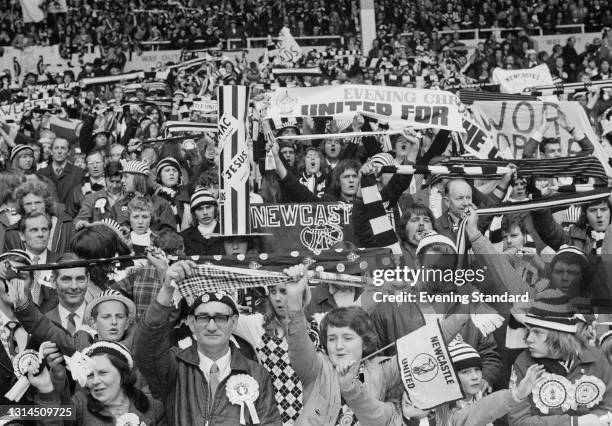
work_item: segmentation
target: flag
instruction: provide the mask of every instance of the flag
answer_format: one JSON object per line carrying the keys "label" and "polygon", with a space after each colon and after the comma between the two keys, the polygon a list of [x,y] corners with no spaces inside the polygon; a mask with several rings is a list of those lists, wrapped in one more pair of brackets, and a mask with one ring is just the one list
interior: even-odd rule
{"label": "flag", "polygon": [[241,234],[250,234],[249,183],[250,166],[247,142],[247,123],[249,88],[245,86],[219,86],[217,94],[218,104],[218,130],[217,135],[219,152],[219,170],[220,176],[219,180],[221,197],[220,204],[220,221],[222,233],[234,235]]}
{"label": "flag", "polygon": [[40,0],[20,0],[23,18],[24,23],[37,22],[42,22],[45,18],[45,14],[41,7],[44,1]]}
{"label": "flag", "polygon": [[401,379],[412,404],[422,410],[429,410],[444,403],[458,400],[463,397],[458,378],[456,374],[438,322],[438,321],[426,325],[401,338],[396,341],[397,355]]}
{"label": "flag", "polygon": [[[272,286],[280,284],[285,284],[291,281],[290,278],[281,273],[263,273],[257,274],[258,271],[254,270],[244,269],[242,273],[238,268],[220,267],[216,267],[201,265],[201,267],[197,268],[185,279],[178,284],[179,291],[189,304],[193,303],[194,298],[204,293],[213,292],[222,290],[232,292],[237,290],[257,287]],[[247,275],[248,272],[256,273],[252,275]]]}
{"label": "flag", "polygon": [[81,120],[71,119],[65,119],[52,115],[49,122],[51,130],[59,137],[66,138],[69,142],[74,143],[78,142],[78,137],[76,133],[77,128],[82,122]]}
{"label": "flag", "polygon": [[68,12],[68,8],[66,2],[66,0],[55,0],[50,3],[48,11],[50,13],[66,13]]}
{"label": "flag", "polygon": [[302,55],[302,51],[300,47],[291,34],[289,28],[283,27],[280,32],[279,36],[278,51],[278,55],[280,59],[281,63],[288,64],[292,64],[298,61]]}

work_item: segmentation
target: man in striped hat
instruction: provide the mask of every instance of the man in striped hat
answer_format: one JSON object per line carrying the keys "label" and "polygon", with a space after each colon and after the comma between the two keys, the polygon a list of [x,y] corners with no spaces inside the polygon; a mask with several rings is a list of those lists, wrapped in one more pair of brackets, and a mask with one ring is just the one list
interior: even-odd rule
{"label": "man in striped hat", "polygon": [[218,204],[216,198],[209,190],[199,187],[193,194],[191,198],[191,213],[193,217],[192,225],[181,233],[184,243],[186,255],[214,255],[223,253],[222,239],[212,236],[220,233],[220,225],[218,219]]}

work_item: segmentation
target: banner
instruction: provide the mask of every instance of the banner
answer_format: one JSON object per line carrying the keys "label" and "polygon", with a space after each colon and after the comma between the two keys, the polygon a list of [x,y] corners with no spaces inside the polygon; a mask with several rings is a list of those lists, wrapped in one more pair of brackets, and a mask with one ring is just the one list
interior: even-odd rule
{"label": "banner", "polygon": [[191,106],[190,110],[193,111],[199,111],[204,113],[208,113],[217,112],[218,108],[218,104],[217,101],[211,100],[209,101],[194,101]]}
{"label": "banner", "polygon": [[143,52],[139,55],[131,51],[129,58],[124,67],[124,72],[139,70],[149,71],[153,69],[157,69],[162,67],[169,62],[177,63],[181,62],[181,50],[161,50],[157,51],[149,51]]}
{"label": "banner", "polygon": [[500,84],[500,88],[501,92],[514,94],[518,93],[522,93],[525,88],[554,84],[548,66],[544,64],[528,69],[506,70],[499,68],[495,68],[492,75],[494,83]]}
{"label": "banner", "polygon": [[461,135],[464,149],[468,153],[482,159],[490,159],[499,158],[499,152],[495,143],[489,134],[479,127],[477,123],[469,119],[464,118],[463,125],[465,133]]}
{"label": "banner", "polygon": [[45,18],[45,14],[41,7],[43,3],[41,0],[19,0],[20,5],[22,10],[23,21],[24,23],[37,22],[43,21]]}
{"label": "banner", "polygon": [[251,213],[250,217],[252,228],[260,232],[273,234],[262,238],[265,252],[285,254],[295,251],[309,251],[317,255],[330,249],[342,241],[354,241],[353,230],[351,219],[353,205],[339,202],[304,204],[297,203],[281,204],[257,204],[250,207]]}
{"label": "banner", "polygon": [[249,187],[250,165],[247,142],[247,117],[249,90],[246,86],[220,86],[217,93],[218,103],[218,144],[220,160],[219,170],[220,198],[220,221],[222,234],[240,235],[250,234],[249,212]]}
{"label": "banner", "polygon": [[437,321],[426,325],[401,338],[396,341],[398,363],[401,378],[410,400],[414,406],[422,410],[429,410],[443,403],[457,400],[463,397],[460,385],[456,374],[438,322]]}
{"label": "banner", "polygon": [[27,100],[23,102],[4,105],[0,106],[0,118],[8,122],[19,122],[25,113],[36,107],[46,109],[60,107],[62,102],[62,97],[49,97],[47,98]]}
{"label": "banner", "polygon": [[351,120],[357,112],[389,123],[395,127],[412,126],[430,128],[430,127],[462,132],[462,118],[459,111],[460,99],[455,95],[447,91],[381,86],[355,85],[343,85],[300,88],[278,88],[269,97],[265,118],[271,118],[305,116],[325,116],[330,118]]}
{"label": "banner", "polygon": [[21,84],[25,74],[31,72],[38,75],[48,72],[53,73],[62,73],[66,70],[71,70],[78,75],[80,65],[87,62],[91,62],[96,58],[100,58],[100,53],[98,45],[94,47],[89,51],[81,55],[76,53],[71,55],[71,58],[65,59],[60,56],[59,45],[53,45],[51,46],[30,46],[20,49],[8,46],[3,48],[3,53],[0,57],[0,72],[6,70],[10,71],[14,82]]}
{"label": "banner", "polygon": [[560,138],[563,151],[563,155],[573,154],[579,152],[580,148],[570,134],[558,124],[560,110],[567,118],[568,124],[583,132],[595,148],[594,155],[600,160],[608,176],[612,176],[612,169],[608,163],[608,157],[600,143],[590,124],[586,113],[581,105],[577,102],[506,101],[496,102],[486,102],[476,101],[471,108],[475,121],[483,130],[491,135],[501,157],[507,159],[522,158],[523,148],[531,136],[540,126],[543,116],[549,117],[549,128],[553,130],[544,136]]}
{"label": "banner", "polygon": [[280,32],[279,36],[279,40],[277,48],[277,56],[282,64],[292,64],[298,61],[301,56],[302,56],[302,52],[300,47],[291,34],[289,28],[283,27]]}
{"label": "banner", "polygon": [[592,44],[595,39],[601,38],[601,32],[593,32],[591,33],[584,33],[562,34],[530,37],[534,42],[534,49],[537,51],[545,51],[550,54],[552,54],[555,45],[565,46],[569,37],[573,37],[576,41],[574,47],[577,52],[585,52],[587,44]]}

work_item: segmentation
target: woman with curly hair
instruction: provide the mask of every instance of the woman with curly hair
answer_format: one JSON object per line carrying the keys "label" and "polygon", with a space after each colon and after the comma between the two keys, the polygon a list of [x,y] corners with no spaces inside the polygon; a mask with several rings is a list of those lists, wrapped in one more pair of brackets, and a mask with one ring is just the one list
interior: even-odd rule
{"label": "woman with curly hair", "polygon": [[[48,185],[39,179],[32,179],[16,187],[13,193],[13,199],[17,201],[17,213],[22,216],[33,211],[38,211],[46,214],[51,217],[51,237],[49,241],[49,250],[59,255],[68,251],[75,232],[73,221],[71,217],[64,213],[63,209],[59,208],[52,195]],[[7,228],[5,238],[5,244],[4,246],[6,250],[17,249],[25,249],[19,234],[18,225],[14,224]]]}

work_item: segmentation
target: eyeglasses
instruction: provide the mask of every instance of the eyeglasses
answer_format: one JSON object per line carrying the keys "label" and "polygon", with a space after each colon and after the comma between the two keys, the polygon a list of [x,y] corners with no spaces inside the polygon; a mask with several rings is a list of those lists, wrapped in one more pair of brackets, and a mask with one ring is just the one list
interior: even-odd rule
{"label": "eyeglasses", "polygon": [[87,165],[90,166],[98,166],[103,164],[103,162],[99,161],[97,162],[87,162]]}
{"label": "eyeglasses", "polygon": [[195,316],[197,323],[201,325],[208,325],[211,320],[213,320],[217,326],[222,326],[227,324],[232,315],[217,314],[213,316],[203,314]]}

